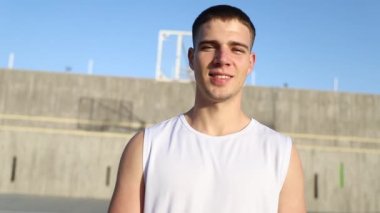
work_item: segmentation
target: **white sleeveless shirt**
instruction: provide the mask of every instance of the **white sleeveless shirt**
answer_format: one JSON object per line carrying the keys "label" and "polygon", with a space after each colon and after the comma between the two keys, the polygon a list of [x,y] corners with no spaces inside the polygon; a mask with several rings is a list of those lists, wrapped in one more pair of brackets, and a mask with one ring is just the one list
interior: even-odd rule
{"label": "white sleeveless shirt", "polygon": [[291,139],[267,127],[252,119],[248,126],[239,132],[223,136],[210,136],[193,129],[188,123],[183,114],[146,129],[144,135],[143,163],[145,187],[144,212],[149,213],[241,213],[249,212],[256,213],[277,213],[280,192],[289,166],[292,144]]}

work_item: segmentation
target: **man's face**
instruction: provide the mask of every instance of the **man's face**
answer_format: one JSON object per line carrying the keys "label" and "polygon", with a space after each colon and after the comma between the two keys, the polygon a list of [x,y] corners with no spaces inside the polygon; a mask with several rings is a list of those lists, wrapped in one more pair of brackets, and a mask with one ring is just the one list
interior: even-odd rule
{"label": "man's face", "polygon": [[231,99],[235,97],[241,97],[241,91],[247,76],[253,68],[255,61],[255,55],[250,51],[251,39],[251,35],[249,29],[237,20],[230,20],[224,21],[216,19],[205,23],[201,26],[195,40],[194,49],[189,49],[189,60],[190,66],[194,71],[197,84],[197,94],[203,101],[219,102]]}

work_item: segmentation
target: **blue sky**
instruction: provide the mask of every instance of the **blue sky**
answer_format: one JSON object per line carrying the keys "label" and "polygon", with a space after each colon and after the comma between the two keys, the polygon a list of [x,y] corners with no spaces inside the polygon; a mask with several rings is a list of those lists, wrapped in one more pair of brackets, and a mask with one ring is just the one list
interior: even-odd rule
{"label": "blue sky", "polygon": [[[190,0],[177,1],[171,0],[160,1],[96,0],[0,0],[0,67],[7,68],[9,53],[15,53],[14,68],[36,70],[63,72],[70,66],[72,73],[86,74],[89,59],[94,60],[93,73],[99,75],[145,78],[155,78],[155,70],[159,29],[190,31],[193,20],[206,7],[216,4],[229,4],[240,7],[252,18],[257,30],[257,36],[254,49],[257,55],[257,63],[254,71],[256,85],[267,87],[282,87],[285,83],[290,88],[320,90],[333,90],[334,77],[339,80],[339,91],[346,92],[380,94],[380,0],[288,0],[250,1],[246,0],[224,1]],[[163,69],[170,74],[174,66],[174,56],[169,55],[175,40],[168,39],[165,44]],[[185,40],[184,46],[188,48],[191,44]]]}

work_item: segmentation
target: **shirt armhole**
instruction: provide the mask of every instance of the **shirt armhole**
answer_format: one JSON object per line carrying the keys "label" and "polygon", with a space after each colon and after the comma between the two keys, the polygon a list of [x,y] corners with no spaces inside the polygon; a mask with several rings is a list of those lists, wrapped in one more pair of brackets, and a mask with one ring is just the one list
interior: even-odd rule
{"label": "shirt armhole", "polygon": [[145,128],[147,129],[144,129],[143,149],[143,166],[142,164],[143,169],[143,173],[144,181],[146,180],[147,167],[148,165],[150,153],[151,148],[151,144],[150,133],[149,128]]}

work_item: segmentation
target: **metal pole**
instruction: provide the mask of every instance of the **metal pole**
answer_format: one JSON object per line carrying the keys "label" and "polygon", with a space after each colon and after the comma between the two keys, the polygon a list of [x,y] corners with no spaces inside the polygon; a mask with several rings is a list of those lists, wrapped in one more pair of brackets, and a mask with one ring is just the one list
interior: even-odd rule
{"label": "metal pole", "polygon": [[161,73],[161,68],[162,52],[162,48],[164,39],[164,35],[163,31],[160,30],[158,38],[158,47],[157,51],[156,66],[156,80],[160,80],[163,76],[162,71]]}
{"label": "metal pole", "polygon": [[337,92],[338,90],[339,85],[339,81],[337,77],[335,77],[334,80],[334,91]]}
{"label": "metal pole", "polygon": [[175,72],[175,80],[179,80],[180,79],[181,65],[181,55],[182,45],[182,41],[183,35],[179,33],[177,37],[176,55]]}
{"label": "metal pole", "polygon": [[14,53],[10,53],[9,55],[8,62],[8,69],[13,69],[14,65],[14,56],[15,58]]}
{"label": "metal pole", "polygon": [[93,68],[94,62],[91,58],[88,62],[88,68],[87,73],[90,75],[94,74],[93,73]]}

